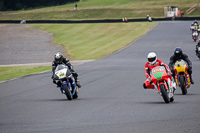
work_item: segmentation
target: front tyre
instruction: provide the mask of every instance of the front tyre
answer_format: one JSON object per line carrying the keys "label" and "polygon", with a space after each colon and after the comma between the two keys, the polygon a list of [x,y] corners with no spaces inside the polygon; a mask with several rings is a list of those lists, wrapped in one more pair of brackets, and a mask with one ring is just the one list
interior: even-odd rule
{"label": "front tyre", "polygon": [[183,95],[186,95],[187,93],[187,91],[184,78],[182,75],[180,78],[180,85],[182,92]]}
{"label": "front tyre", "polygon": [[166,89],[164,84],[160,84],[159,88],[160,86],[160,90],[162,94],[163,100],[164,98],[165,103],[169,103],[170,101],[170,97],[169,99],[168,93]]}
{"label": "front tyre", "polygon": [[71,91],[70,91],[68,86],[67,85],[66,83],[64,86],[63,84],[63,89],[65,92],[65,94],[68,100],[72,100],[72,96]]}

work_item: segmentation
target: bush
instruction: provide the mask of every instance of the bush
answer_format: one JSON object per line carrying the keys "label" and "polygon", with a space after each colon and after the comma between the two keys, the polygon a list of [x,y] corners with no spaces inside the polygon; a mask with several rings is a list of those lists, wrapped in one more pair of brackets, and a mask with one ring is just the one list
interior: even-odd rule
{"label": "bush", "polygon": [[64,5],[62,4],[72,3],[80,1],[81,0],[0,0],[0,8],[1,12],[3,10],[18,10],[32,8],[42,7],[49,6]]}

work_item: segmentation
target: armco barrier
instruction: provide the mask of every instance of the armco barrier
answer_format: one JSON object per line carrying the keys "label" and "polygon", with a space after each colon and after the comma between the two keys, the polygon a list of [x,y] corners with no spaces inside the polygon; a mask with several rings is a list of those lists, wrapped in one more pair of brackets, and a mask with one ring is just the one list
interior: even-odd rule
{"label": "armco barrier", "polygon": [[[108,19],[104,20],[26,20],[26,23],[30,24],[39,23],[118,23],[122,22],[122,19]],[[173,19],[171,18],[152,18],[152,21],[173,21],[171,20],[176,21],[187,21],[192,20],[192,21],[196,20],[200,20],[200,17],[177,17]],[[20,24],[21,20],[0,20],[0,23],[15,24]],[[147,21],[146,17],[145,19],[128,19],[128,22],[147,22]]]}

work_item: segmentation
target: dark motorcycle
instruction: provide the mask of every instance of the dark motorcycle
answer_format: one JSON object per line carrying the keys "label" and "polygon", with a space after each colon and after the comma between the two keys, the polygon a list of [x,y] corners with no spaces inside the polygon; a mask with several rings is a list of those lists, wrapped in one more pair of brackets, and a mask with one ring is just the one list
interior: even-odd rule
{"label": "dark motorcycle", "polygon": [[61,85],[60,89],[62,93],[66,95],[67,99],[70,100],[78,98],[78,87],[76,85],[75,80],[71,72],[68,67],[68,66],[61,64],[62,65],[58,65],[55,70],[55,73],[53,78],[56,82],[56,83]]}
{"label": "dark motorcycle", "polygon": [[196,55],[200,60],[200,47],[198,45],[196,48]]}

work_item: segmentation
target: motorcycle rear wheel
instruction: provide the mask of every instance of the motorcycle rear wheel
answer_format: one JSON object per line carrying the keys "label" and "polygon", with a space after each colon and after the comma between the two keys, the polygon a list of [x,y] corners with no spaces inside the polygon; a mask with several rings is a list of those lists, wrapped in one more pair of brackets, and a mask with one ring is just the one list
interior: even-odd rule
{"label": "motorcycle rear wheel", "polygon": [[63,89],[65,92],[65,94],[68,100],[72,100],[72,96],[71,91],[70,91],[68,86],[67,85],[66,83],[63,87]]}
{"label": "motorcycle rear wheel", "polygon": [[180,78],[180,85],[182,92],[183,95],[186,95],[187,93],[187,91],[184,78],[182,75]]}
{"label": "motorcycle rear wheel", "polygon": [[166,89],[164,84],[160,84],[160,90],[162,94],[163,100],[164,98],[165,103],[169,103],[170,101],[170,97],[169,99],[168,93]]}

